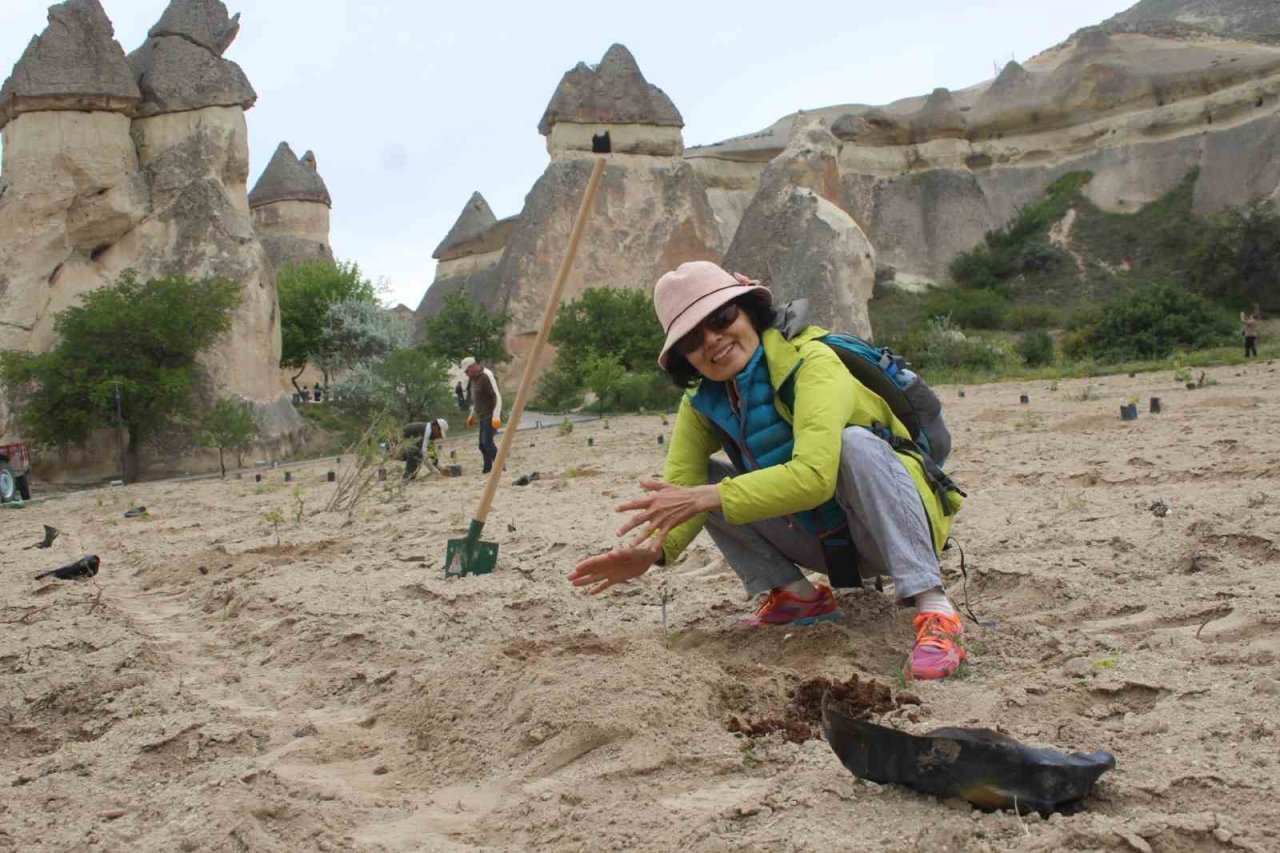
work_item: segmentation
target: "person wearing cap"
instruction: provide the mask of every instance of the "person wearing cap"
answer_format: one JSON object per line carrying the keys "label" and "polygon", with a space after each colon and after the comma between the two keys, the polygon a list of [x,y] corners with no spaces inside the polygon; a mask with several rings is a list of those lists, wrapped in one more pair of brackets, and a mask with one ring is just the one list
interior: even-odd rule
{"label": "person wearing cap", "polygon": [[424,458],[435,471],[440,471],[438,443],[446,438],[449,427],[448,421],[442,417],[424,422],[415,422],[405,425],[402,435],[406,440],[413,439],[403,446],[401,457],[406,462],[403,477],[406,481],[415,478]]}
{"label": "person wearing cap", "polygon": [[[618,537],[635,534],[607,553],[582,560],[569,576],[570,581],[594,594],[644,574],[653,565],[671,565],[704,526],[751,596],[765,596],[754,615],[738,623],[743,626],[802,625],[840,618],[832,588],[808,581],[800,566],[828,575],[838,554],[856,553],[860,575],[889,575],[899,604],[915,607],[915,644],[909,661],[914,678],[945,678],[964,660],[963,624],[943,589],[938,558],[962,498],[955,492],[933,490],[921,462],[870,431],[887,425],[896,437],[910,436],[886,402],[853,377],[835,353],[819,340],[827,330],[788,322],[788,336],[775,326],[775,313],[769,289],[709,262],[696,260],[663,275],[654,289],[655,308],[666,335],[658,363],[686,392],[680,404],[662,481],[640,480],[645,496],[620,504],[617,511],[634,513],[618,530]],[[738,467],[710,458],[723,448]]]}
{"label": "person wearing cap", "polygon": [[501,428],[502,401],[496,378],[490,369],[482,366],[472,357],[466,357],[461,363],[468,380],[466,396],[471,403],[467,421],[468,427],[479,425],[479,447],[483,462],[483,473],[490,473],[497,451],[495,437],[497,430]]}

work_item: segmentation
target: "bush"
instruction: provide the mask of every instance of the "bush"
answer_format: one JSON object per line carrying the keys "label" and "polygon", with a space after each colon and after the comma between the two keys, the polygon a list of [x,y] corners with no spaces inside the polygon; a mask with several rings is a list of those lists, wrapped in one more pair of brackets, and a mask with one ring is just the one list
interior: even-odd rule
{"label": "bush", "polygon": [[946,317],[932,319],[927,326],[911,331],[902,341],[902,352],[916,368],[922,371],[943,368],[993,372],[1003,364],[1011,364],[1014,360],[1014,355],[994,342],[968,337]]}
{"label": "bush", "polygon": [[1031,305],[1015,305],[1009,312],[1007,319],[1007,324],[1009,328],[1020,331],[1051,328],[1055,325],[1057,318],[1056,312],[1047,306]]}
{"label": "bush", "polygon": [[1075,330],[1064,332],[1061,342],[1061,348],[1064,358],[1074,361],[1080,361],[1089,359],[1092,347],[1092,338],[1094,331],[1094,326],[1085,326]]}
{"label": "bush", "polygon": [[1100,306],[1090,304],[1082,306],[1073,311],[1065,323],[1065,328],[1069,331],[1075,331],[1090,330],[1102,320],[1102,310]]}
{"label": "bush", "polygon": [[1165,358],[1180,348],[1192,350],[1229,343],[1236,329],[1231,317],[1201,296],[1168,284],[1153,284],[1130,293],[1111,304],[1096,326],[1091,337],[1093,355],[1101,360],[1115,361]]}
{"label": "bush", "polygon": [[1187,282],[1200,293],[1238,310],[1258,303],[1267,308],[1274,308],[1279,304],[1275,295],[1275,282],[1280,263],[1280,211],[1273,203],[1261,203],[1249,208],[1229,210],[1212,219],[1200,232],[1196,243],[1187,255]]}
{"label": "bush", "polygon": [[948,316],[954,324],[964,328],[989,330],[1003,327],[1010,308],[1008,298],[993,290],[975,290],[949,289],[937,292],[930,297],[927,313],[930,318]]}
{"label": "bush", "polygon": [[1029,366],[1035,367],[1048,365],[1053,363],[1055,359],[1055,347],[1052,337],[1046,332],[1042,330],[1032,330],[1024,334],[1018,343],[1017,350],[1024,362]]}
{"label": "bush", "polygon": [[672,383],[668,377],[657,370],[628,374],[618,385],[615,404],[618,410],[639,412],[654,411],[673,411],[679,404],[680,397],[683,392]]}
{"label": "bush", "polygon": [[564,368],[557,359],[556,366],[549,370],[540,378],[534,399],[530,401],[530,407],[536,410],[554,413],[571,411],[581,406],[583,402],[583,378],[571,369]]}

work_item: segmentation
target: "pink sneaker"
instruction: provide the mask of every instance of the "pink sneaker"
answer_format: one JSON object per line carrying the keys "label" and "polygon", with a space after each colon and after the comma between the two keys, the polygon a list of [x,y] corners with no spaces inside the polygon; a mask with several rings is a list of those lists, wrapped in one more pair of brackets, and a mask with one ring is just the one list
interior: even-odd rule
{"label": "pink sneaker", "polygon": [[967,654],[962,643],[964,628],[960,616],[928,612],[917,614],[912,622],[916,631],[916,641],[910,657],[912,677],[919,679],[941,679],[951,675],[957,670]]}
{"label": "pink sneaker", "polygon": [[836,621],[840,616],[835,597],[829,586],[819,584],[814,597],[808,599],[780,589],[772,590],[754,616],[739,620],[735,627],[753,627],[789,625],[803,626],[823,621]]}

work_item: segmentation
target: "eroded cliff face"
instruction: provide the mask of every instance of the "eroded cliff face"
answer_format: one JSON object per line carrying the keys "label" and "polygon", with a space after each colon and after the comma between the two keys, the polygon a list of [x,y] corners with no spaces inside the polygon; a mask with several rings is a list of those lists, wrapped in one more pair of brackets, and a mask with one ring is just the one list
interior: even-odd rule
{"label": "eroded cliff face", "polygon": [[760,280],[770,288],[779,304],[801,298],[809,300],[808,321],[829,328],[870,337],[871,331],[867,308],[875,282],[875,254],[869,240],[852,217],[839,206],[843,195],[837,156],[839,144],[826,128],[816,121],[796,128],[786,149],[768,165],[763,174],[760,188],[746,210],[723,262],[725,267]]}
{"label": "eroded cliff face", "polygon": [[[247,198],[248,142],[244,110],[255,97],[239,68],[219,56],[235,35],[236,23],[218,0],[174,0],[142,49],[126,59],[97,0],[71,0],[50,10],[50,29],[32,43],[4,89],[4,155],[0,170],[0,348],[41,351],[55,345],[54,318],[87,291],[110,284],[127,268],[146,278],[177,274],[195,278],[214,276],[237,282],[242,295],[229,332],[202,359],[217,396],[238,396],[256,406],[265,451],[285,451],[301,433],[302,423],[279,384],[280,327],[273,271],[252,224]],[[100,465],[92,451],[64,459],[78,477],[91,479],[113,470],[113,453]],[[200,63],[170,60],[194,51],[201,52]],[[81,68],[66,65],[78,54],[92,60]],[[176,458],[157,459],[171,469]]]}
{"label": "eroded cliff face", "polygon": [[[873,244],[880,264],[894,268],[899,284],[946,283],[950,259],[976,245],[987,231],[1007,225],[1019,207],[1039,198],[1052,181],[1067,171],[1088,170],[1096,174],[1087,191],[1092,201],[1107,210],[1131,211],[1163,195],[1197,169],[1196,209],[1204,214],[1272,195],[1280,185],[1280,159],[1273,154],[1280,120],[1280,46],[1200,32],[1109,32],[1094,28],[1020,66],[1011,63],[995,80],[955,93],[944,90],[879,108],[832,107],[797,115],[823,122],[840,142],[837,158],[843,190],[835,203],[858,223]],[[735,234],[772,158],[780,154],[798,119],[791,115],[761,133],[685,152],[707,190],[723,229]]]}

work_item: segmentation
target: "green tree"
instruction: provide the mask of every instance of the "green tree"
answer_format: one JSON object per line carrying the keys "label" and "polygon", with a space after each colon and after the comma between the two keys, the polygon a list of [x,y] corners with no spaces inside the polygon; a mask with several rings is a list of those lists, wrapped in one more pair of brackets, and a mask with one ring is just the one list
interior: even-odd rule
{"label": "green tree", "polygon": [[382,360],[394,351],[408,346],[412,330],[408,322],[375,303],[357,300],[346,300],[330,306],[326,314],[320,349],[316,362],[331,373],[343,369],[348,369],[362,363],[372,363]]}
{"label": "green tree", "polygon": [[129,433],[124,475],[135,480],[139,472],[139,455],[143,441],[158,436],[177,419],[190,414],[195,392],[204,379],[196,357],[230,327],[231,311],[242,298],[237,283],[213,278],[196,282],[177,276],[141,281],[129,270],[113,285],[82,294],[79,304],[59,313],[53,322],[60,341],[47,353],[4,353],[0,360],[0,381],[5,385],[23,432],[34,440],[53,445],[75,445],[85,441],[93,430],[116,425],[118,388],[122,420]]}
{"label": "green tree", "polygon": [[628,372],[615,356],[591,353],[581,362],[581,371],[585,384],[597,397],[599,410],[602,414],[607,410],[616,406],[621,391],[628,376]]}
{"label": "green tree", "polygon": [[1256,303],[1268,308],[1280,307],[1277,297],[1277,279],[1280,275],[1280,210],[1272,203],[1262,203],[1251,207],[1230,209],[1211,220],[1189,252],[1187,262],[1187,281],[1196,291],[1236,310],[1249,309]]}
{"label": "green tree", "polygon": [[[373,284],[363,276],[357,264],[350,262],[333,263],[321,260],[286,265],[277,274],[277,284],[282,334],[281,365],[298,371],[291,378],[296,391],[302,392],[295,382],[309,362],[317,361],[324,351],[326,326],[329,310],[332,306],[345,302],[377,303],[377,292]],[[330,371],[321,363],[327,389]]]}
{"label": "green tree", "polygon": [[359,365],[334,386],[334,405],[343,411],[367,420],[385,411],[403,423],[441,415],[457,407],[449,386],[447,363],[439,357],[418,349],[402,349],[393,352],[380,362]]}
{"label": "green tree", "polygon": [[218,449],[221,476],[225,479],[224,451],[231,450],[237,452],[237,466],[242,467],[241,454],[250,448],[258,433],[258,428],[251,406],[246,402],[232,398],[222,398],[202,419],[197,437],[201,446]]}
{"label": "green tree", "polygon": [[580,298],[560,305],[550,338],[565,365],[581,363],[590,353],[609,354],[628,371],[654,372],[657,356],[664,341],[664,333],[656,318],[650,297],[638,289],[592,288],[585,291]]}
{"label": "green tree", "polygon": [[423,322],[423,350],[455,364],[465,357],[473,357],[483,363],[506,363],[511,357],[504,346],[505,330],[511,319],[509,315],[491,313],[459,292],[447,296],[439,313]]}

